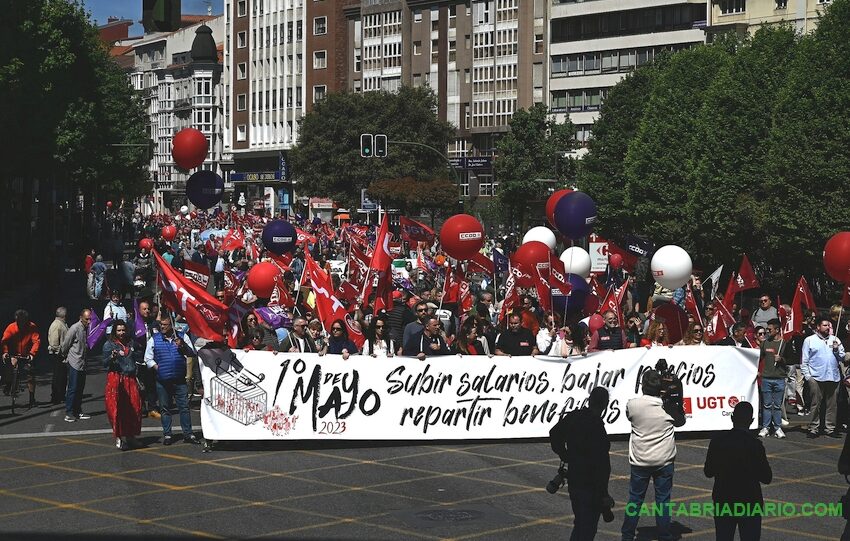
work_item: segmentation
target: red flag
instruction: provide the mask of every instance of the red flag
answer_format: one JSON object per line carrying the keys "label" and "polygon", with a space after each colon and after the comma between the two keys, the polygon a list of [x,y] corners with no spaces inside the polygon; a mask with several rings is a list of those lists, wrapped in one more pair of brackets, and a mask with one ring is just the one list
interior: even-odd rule
{"label": "red flag", "polygon": [[390,238],[389,229],[389,221],[387,216],[385,215],[381,225],[377,236],[375,249],[369,265],[370,269],[376,271],[389,270],[392,264],[393,257],[389,249]]}
{"label": "red flag", "polygon": [[595,276],[591,276],[589,284],[591,293],[597,296],[597,298],[602,299],[606,296],[606,290],[598,282]]}
{"label": "red flag", "polygon": [[623,312],[621,306],[627,290],[629,279],[628,279],[618,288],[610,287],[600,305],[600,311],[612,311],[616,314],[620,328],[625,328],[625,321]]}
{"label": "red flag", "polygon": [[446,275],[445,274],[443,302],[448,303],[457,303],[459,295],[459,282],[457,274],[451,267],[447,267],[445,271]]}
{"label": "red flag", "polygon": [[349,303],[355,302],[359,294],[359,290],[352,282],[346,281],[342,281],[339,287],[336,292],[338,298]]}
{"label": "red flag", "polygon": [[814,299],[813,295],[804,276],[801,276],[799,280],[797,285],[797,289],[801,296],[801,302],[805,305],[807,309],[812,310],[817,310]]}
{"label": "red flag", "polygon": [[203,288],[206,289],[209,282],[210,274],[209,266],[196,263],[190,260],[183,260],[184,268],[183,272],[184,276],[191,280]]}
{"label": "red flag", "polygon": [[296,244],[302,244],[306,246],[308,243],[311,244],[315,243],[318,239],[316,237],[300,229],[296,228],[297,237]]}
{"label": "red flag", "polygon": [[638,261],[638,257],[633,253],[623,249],[611,241],[609,239],[607,249],[609,256],[613,254],[618,254],[622,257],[623,263],[623,268],[631,274],[634,274],[635,267]]}
{"label": "red flag", "polygon": [[513,308],[515,306],[519,304],[520,300],[519,294],[517,288],[517,281],[516,274],[514,273],[512,268],[505,282],[505,297],[503,301],[499,317],[499,321],[502,321],[505,317]]}
{"label": "red flag", "polygon": [[244,248],[244,235],[239,225],[234,228],[229,230],[222,242],[220,250],[224,251],[232,251],[240,248]]}
{"label": "red flag", "polygon": [[348,272],[349,280],[359,288],[363,288],[363,283],[366,277],[368,270],[368,258],[362,252],[358,246],[352,244],[349,251],[348,268]]}
{"label": "red flag", "polygon": [[750,289],[758,288],[759,284],[746,254],[744,254],[738,273],[732,275],[723,299],[723,304],[726,308],[731,310],[734,297],[737,293]]}
{"label": "red flag", "polygon": [[269,258],[283,271],[290,270],[290,267],[293,257],[291,253],[286,253],[282,255],[278,255],[272,252],[268,251],[266,253]]}
{"label": "red flag", "polygon": [[550,270],[548,264],[545,268],[538,266],[535,273],[535,285],[538,295],[538,300],[542,309],[547,312],[552,311],[551,292],[551,287],[548,280]]}
{"label": "red flag", "polygon": [[241,322],[245,315],[252,311],[252,307],[249,305],[242,302],[241,299],[236,299],[231,305],[227,312],[228,322],[228,330],[227,339],[229,347],[234,348],[239,346],[238,341],[241,328]]}
{"label": "red flag", "polygon": [[482,253],[478,252],[469,260],[469,266],[468,268],[470,272],[479,272],[492,275],[494,272],[494,264],[492,260]]}
{"label": "red flag", "polygon": [[701,314],[692,291],[690,281],[686,285],[686,293],[684,302],[686,311],[691,314],[695,321],[704,327],[704,325]]}
{"label": "red flag", "polygon": [[162,293],[162,302],[171,310],[185,317],[192,333],[199,337],[214,341],[220,341],[224,333],[228,307],[221,303],[192,281],[177,272],[161,258],[157,251],[153,251],[158,271],[158,278]]}
{"label": "red flag", "polygon": [[526,269],[524,265],[511,260],[511,264],[509,268],[511,274],[513,274],[516,283],[516,287],[525,288],[533,287],[535,283],[533,276],[530,271],[530,269]]}
{"label": "red flag", "polygon": [[399,216],[399,222],[402,239],[408,242],[416,242],[420,241],[432,243],[436,235],[432,229],[421,223],[403,216]]}
{"label": "red flag", "polygon": [[294,301],[290,292],[283,282],[281,275],[278,275],[268,302],[268,306],[282,306],[290,308],[294,307]]}
{"label": "red flag", "polygon": [[549,257],[550,264],[549,275],[549,283],[551,287],[551,293],[554,295],[568,295],[571,291],[571,284],[567,281],[564,262],[550,254]]}
{"label": "red flag", "polygon": [[345,322],[348,329],[349,338],[360,348],[365,342],[365,337],[351,319],[345,308],[334,293],[331,280],[327,273],[318,266],[309,253],[305,251],[305,277],[309,280],[315,296],[316,311],[326,330],[330,329],[334,321],[341,320]]}
{"label": "red flag", "polygon": [[228,270],[224,270],[224,290],[226,298],[232,299],[240,285],[232,271]]}

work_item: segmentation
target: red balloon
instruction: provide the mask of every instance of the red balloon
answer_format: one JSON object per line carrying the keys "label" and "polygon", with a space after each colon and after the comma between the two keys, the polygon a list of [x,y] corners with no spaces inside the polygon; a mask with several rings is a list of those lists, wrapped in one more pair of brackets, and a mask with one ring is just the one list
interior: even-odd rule
{"label": "red balloon", "polygon": [[605,324],[604,318],[600,314],[596,313],[591,316],[588,325],[590,336],[596,331],[602,328]]}
{"label": "red balloon", "polygon": [[140,249],[145,249],[152,250],[154,246],[153,240],[149,238],[143,238],[139,241],[138,245]]}
{"label": "red balloon", "polygon": [[665,324],[668,334],[668,344],[675,344],[682,340],[688,328],[688,319],[687,315],[679,306],[672,302],[666,302],[654,310],[654,319]]}
{"label": "red balloon", "polygon": [[531,241],[522,244],[513,256],[513,261],[517,264],[522,266],[526,272],[530,272],[536,268],[537,263],[548,263],[551,251],[547,245],[539,241]]}
{"label": "red balloon", "polygon": [[617,253],[609,254],[609,264],[611,268],[617,270],[621,268],[623,264],[623,259],[622,255]]}
{"label": "red balloon", "polygon": [[826,272],[835,280],[844,283],[850,282],[850,232],[839,232],[829,239],[825,245],[823,257],[824,265]]}
{"label": "red balloon", "polygon": [[181,169],[188,170],[198,167],[202,165],[207,156],[209,148],[209,142],[202,132],[194,128],[184,128],[177,133],[173,138],[172,149],[172,156],[175,162]]}
{"label": "red balloon", "polygon": [[194,219],[198,218],[196,217],[198,216],[196,211],[192,211],[190,214],[190,218]]}
{"label": "red balloon", "polygon": [[172,241],[176,238],[177,232],[175,225],[167,225],[162,228],[161,234],[163,238],[167,241]]}
{"label": "red balloon", "polygon": [[549,223],[553,228],[557,228],[554,219],[554,210],[559,200],[566,195],[574,191],[570,189],[563,189],[554,192],[548,199],[546,203],[545,210],[546,216]]}
{"label": "red balloon", "polygon": [[112,201],[107,201],[106,203],[106,207],[109,208],[111,208],[113,205]]}
{"label": "red balloon", "polygon": [[248,271],[247,280],[247,285],[256,296],[260,298],[270,298],[276,281],[280,274],[279,268],[274,264],[270,262],[262,262],[255,265]]}
{"label": "red balloon", "polygon": [[471,259],[484,245],[484,234],[482,225],[476,218],[465,214],[460,214],[451,217],[444,223],[440,231],[440,242],[443,249],[449,256],[459,260]]}

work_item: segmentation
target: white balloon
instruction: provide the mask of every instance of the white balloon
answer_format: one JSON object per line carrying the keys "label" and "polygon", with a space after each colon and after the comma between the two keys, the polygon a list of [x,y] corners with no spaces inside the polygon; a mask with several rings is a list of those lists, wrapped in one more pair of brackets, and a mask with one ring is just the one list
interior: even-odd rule
{"label": "white balloon", "polygon": [[538,226],[529,230],[525,235],[522,242],[524,244],[533,241],[538,241],[547,245],[550,250],[554,250],[556,246],[556,238],[554,233],[549,228],[542,226]]}
{"label": "white balloon", "polygon": [[564,262],[565,272],[577,275],[586,278],[590,275],[591,267],[591,258],[587,251],[580,247],[574,246],[564,250],[559,259]]}
{"label": "white balloon", "polygon": [[692,261],[688,253],[680,247],[675,245],[666,245],[657,250],[651,260],[651,271],[656,282],[667,289],[676,289],[684,286],[688,281],[693,270]]}
{"label": "white balloon", "polygon": [[189,212],[189,207],[185,205],[183,205],[182,207],[181,205],[180,211],[182,214],[187,215]]}

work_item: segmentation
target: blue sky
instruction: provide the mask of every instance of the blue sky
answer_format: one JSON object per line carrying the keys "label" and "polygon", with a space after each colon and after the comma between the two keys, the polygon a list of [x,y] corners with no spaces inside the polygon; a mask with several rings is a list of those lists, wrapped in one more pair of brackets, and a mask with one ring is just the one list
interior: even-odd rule
{"label": "blue sky", "polygon": [[[138,23],[142,17],[142,0],[83,0],[82,3],[91,14],[91,18],[99,25],[106,24],[109,16],[116,16],[121,18],[130,19],[137,22],[130,30],[130,36],[137,36],[143,33],[142,25]],[[208,1],[203,0],[182,0],[182,14],[206,14]],[[211,0],[212,14],[221,14],[223,10],[224,0]]]}

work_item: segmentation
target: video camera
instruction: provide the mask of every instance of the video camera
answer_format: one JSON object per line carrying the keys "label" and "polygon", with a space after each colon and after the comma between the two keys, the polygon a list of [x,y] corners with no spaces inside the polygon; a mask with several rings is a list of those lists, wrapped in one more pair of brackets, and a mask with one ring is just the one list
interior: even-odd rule
{"label": "video camera", "polygon": [[683,397],[683,386],[681,380],[673,371],[673,367],[668,365],[666,359],[661,358],[656,362],[655,369],[661,377],[661,397],[665,411],[669,412],[673,417],[677,417],[674,412],[679,416],[684,417]]}
{"label": "video camera", "polygon": [[559,490],[566,484],[567,476],[566,466],[564,462],[561,462],[557,473],[555,477],[547,483],[546,488],[547,492],[551,494],[555,494]]}

